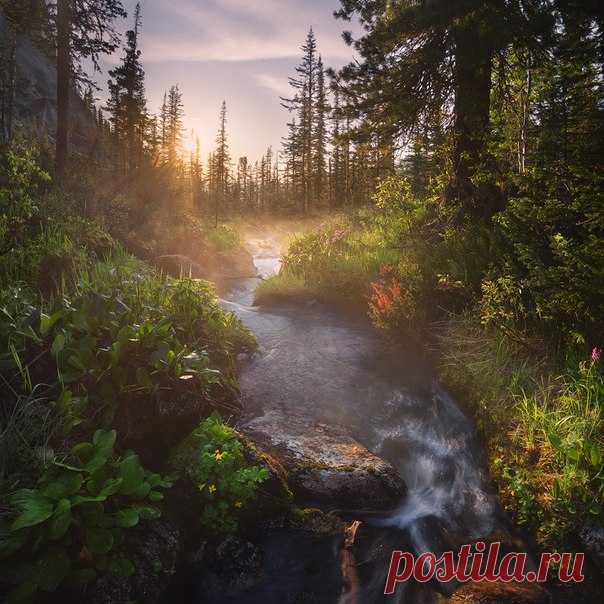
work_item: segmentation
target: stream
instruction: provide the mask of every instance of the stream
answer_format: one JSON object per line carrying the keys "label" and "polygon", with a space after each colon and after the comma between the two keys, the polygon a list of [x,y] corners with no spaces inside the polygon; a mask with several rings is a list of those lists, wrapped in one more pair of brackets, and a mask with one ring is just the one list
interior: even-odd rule
{"label": "stream", "polygon": [[[253,292],[260,280],[280,270],[280,246],[277,238],[266,237],[247,241],[260,277],[236,281],[222,300],[225,307],[235,312],[256,337],[260,350],[244,367],[239,381],[247,411],[252,415],[263,408],[277,408],[285,413],[302,409],[322,423],[348,427],[354,437],[370,451],[392,463],[408,486],[408,494],[397,508],[388,513],[362,520],[356,557],[341,548],[271,542],[275,558],[307,558],[326,569],[336,565],[341,572],[318,578],[311,599],[289,599],[287,588],[307,581],[295,567],[274,571],[279,578],[250,594],[244,602],[273,603],[307,601],[340,604],[361,604],[385,601],[383,594],[385,578],[392,549],[439,553],[487,536],[503,527],[505,522],[496,498],[489,486],[489,477],[474,426],[438,382],[416,345],[394,350],[366,320],[343,315],[318,303],[261,308],[253,307]],[[437,602],[435,585],[408,583],[400,586],[387,601],[414,604]]]}

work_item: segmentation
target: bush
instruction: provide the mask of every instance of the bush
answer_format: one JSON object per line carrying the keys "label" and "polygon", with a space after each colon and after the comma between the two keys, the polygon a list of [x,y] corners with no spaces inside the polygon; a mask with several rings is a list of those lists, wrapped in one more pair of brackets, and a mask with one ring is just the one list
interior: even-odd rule
{"label": "bush", "polygon": [[43,184],[51,179],[49,175],[40,168],[37,163],[36,153],[30,149],[10,150],[0,156],[0,253],[4,253],[23,241],[32,222],[40,212],[38,195]]}
{"label": "bush", "polygon": [[203,422],[178,449],[174,456],[173,465],[177,471],[194,485],[200,496],[200,526],[209,533],[232,533],[237,529],[239,516],[246,506],[255,499],[258,487],[268,478],[267,470],[258,466],[250,466],[246,461],[242,444],[238,439],[236,433],[221,420],[219,416],[213,415]]}
{"label": "bush", "polygon": [[85,584],[95,579],[98,573],[111,572],[124,576],[133,575],[134,567],[124,547],[124,532],[137,525],[140,521],[158,518],[162,514],[155,504],[164,498],[161,490],[171,487],[171,482],[157,474],[146,472],[133,452],[128,452],[119,458],[114,452],[116,432],[97,430],[92,441],[76,444],[64,460],[54,459],[48,466],[33,489],[22,489],[14,493],[10,499],[12,514],[0,524],[0,558],[10,580],[16,587],[9,596],[9,602],[28,599],[38,591],[53,592],[66,581],[78,584]]}
{"label": "bush", "polygon": [[222,311],[211,288],[207,284],[188,279],[172,280],[161,277],[141,263],[125,255],[120,255],[87,269],[80,269],[71,288],[67,287],[61,296],[30,310],[17,331],[6,328],[8,339],[4,361],[14,368],[9,382],[13,388],[20,389],[23,378],[17,366],[27,367],[26,378],[29,383],[56,384],[57,398],[54,406],[77,425],[86,415],[109,426],[117,409],[122,402],[142,414],[147,414],[167,396],[173,402],[203,396],[219,405],[223,391],[234,389],[234,366],[237,353],[254,345],[253,339],[236,318]]}
{"label": "bush", "polygon": [[[488,311],[485,316],[486,320],[505,318],[508,322],[519,320],[520,326],[545,335],[560,344],[571,344],[578,339],[596,345],[601,345],[594,336],[604,331],[604,280],[602,270],[604,263],[604,200],[602,178],[596,175],[576,173],[562,175],[533,170],[520,183],[518,194],[510,199],[506,209],[494,217],[500,244],[499,253],[490,274],[486,276],[484,306]],[[505,291],[497,293],[496,288],[513,287],[515,293],[509,300]]]}
{"label": "bush", "polygon": [[223,253],[231,251],[239,246],[241,242],[238,233],[230,227],[225,225],[220,225],[215,228],[207,228],[205,232],[208,243],[215,251]]}
{"label": "bush", "polygon": [[497,330],[487,332],[471,314],[461,319],[451,319],[438,334],[442,355],[439,369],[442,377],[470,407],[486,440],[493,474],[498,486],[501,501],[517,522],[533,531],[543,548],[557,548],[567,544],[572,533],[578,526],[591,520],[602,522],[604,440],[602,434],[604,411],[604,376],[596,349],[592,354],[594,360],[569,358],[568,367],[559,372],[539,349],[539,341],[513,339]]}

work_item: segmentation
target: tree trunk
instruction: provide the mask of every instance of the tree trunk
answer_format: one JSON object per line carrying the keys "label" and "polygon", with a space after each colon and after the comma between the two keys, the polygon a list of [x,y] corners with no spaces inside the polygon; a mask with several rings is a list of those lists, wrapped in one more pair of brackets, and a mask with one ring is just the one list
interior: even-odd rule
{"label": "tree trunk", "polygon": [[71,84],[71,43],[72,9],[71,0],[57,0],[57,121],[56,144],[56,174],[58,181],[64,177],[68,153],[69,109],[69,99]]}
{"label": "tree trunk", "polygon": [[456,28],[454,33],[456,42],[454,75],[455,81],[454,138],[452,156],[452,176],[445,195],[446,201],[458,204],[465,209],[477,210],[477,192],[472,180],[483,158],[489,129],[490,98],[492,79],[491,74],[493,51],[489,30],[484,19],[474,15],[465,18]]}

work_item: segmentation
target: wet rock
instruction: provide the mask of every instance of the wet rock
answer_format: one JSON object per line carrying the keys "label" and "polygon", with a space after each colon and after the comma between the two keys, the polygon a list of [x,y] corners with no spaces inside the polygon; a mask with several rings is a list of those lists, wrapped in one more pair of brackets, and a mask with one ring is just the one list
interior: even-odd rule
{"label": "wet rock", "polygon": [[227,253],[217,255],[216,267],[214,272],[227,278],[254,278],[257,274],[257,270],[254,263],[253,256],[244,248],[240,247]]}
{"label": "wet rock", "polygon": [[328,426],[307,417],[286,415],[277,410],[269,410],[263,415],[249,421],[240,427],[240,431],[279,462],[287,474],[287,481],[295,496],[300,500],[334,505],[349,510],[366,510],[387,509],[400,501],[406,490],[403,481],[393,466],[370,452],[341,428]]}
{"label": "wet rock", "polygon": [[463,586],[448,600],[449,604],[548,604],[551,600],[549,593],[537,584],[523,583],[511,583],[495,582],[493,583],[481,582],[479,583],[470,583]]}
{"label": "wet rock", "polygon": [[587,525],[580,530],[579,537],[582,547],[602,573],[604,573],[604,527],[593,525]]}
{"label": "wet rock", "polygon": [[167,595],[165,602],[197,602],[201,604],[274,604],[310,602],[336,602],[341,591],[342,580],[338,555],[342,536],[319,533],[306,524],[302,527],[285,526],[266,531],[251,541],[231,536],[217,546],[206,545],[192,559],[185,577]]}
{"label": "wet rock", "polygon": [[177,393],[173,392],[173,398],[166,400],[161,400],[154,404],[145,399],[131,401],[130,405],[118,407],[114,421],[115,426],[119,433],[123,443],[128,448],[135,449],[146,465],[153,466],[163,463],[165,459],[165,452],[178,444],[194,429],[199,425],[200,421],[208,415],[208,403],[200,397],[196,398],[192,397],[187,393],[179,397]]}
{"label": "wet rock", "polygon": [[291,504],[293,495],[287,482],[287,473],[278,460],[260,449],[248,438],[243,434],[239,433],[239,437],[244,447],[244,454],[249,464],[263,467],[268,473],[268,478],[259,487],[254,505],[243,514],[243,521],[252,521],[267,517],[272,517],[288,510]]}
{"label": "wet rock", "polygon": [[166,519],[146,523],[130,531],[124,548],[134,565],[135,571],[131,577],[125,578],[112,574],[105,575],[89,587],[85,600],[91,604],[128,604],[136,601],[151,604],[159,602],[171,579],[175,572],[180,549],[180,532],[176,526]]}
{"label": "wet rock", "polygon": [[199,575],[198,587],[209,596],[208,600],[217,600],[226,599],[245,592],[255,585],[259,580],[261,575],[262,553],[258,547],[249,542],[230,536],[211,552],[206,548],[203,554],[198,558],[201,563],[198,567]]}

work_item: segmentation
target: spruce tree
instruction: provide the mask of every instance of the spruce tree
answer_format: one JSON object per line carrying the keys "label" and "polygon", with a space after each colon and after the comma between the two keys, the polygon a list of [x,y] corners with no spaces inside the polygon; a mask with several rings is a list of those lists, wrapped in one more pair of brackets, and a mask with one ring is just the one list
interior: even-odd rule
{"label": "spruce tree", "polygon": [[57,81],[57,125],[55,151],[56,172],[59,179],[64,176],[68,153],[68,141],[70,110],[70,95],[76,82],[89,81],[81,66],[82,60],[89,60],[95,70],[99,69],[100,56],[114,51],[119,43],[119,38],[112,25],[117,18],[126,16],[121,0],[57,0],[48,4],[51,11],[55,16]]}
{"label": "spruce tree", "polygon": [[214,160],[216,177],[216,193],[214,201],[214,210],[215,226],[218,227],[219,217],[219,213],[226,203],[230,171],[230,164],[231,160],[229,152],[228,138],[226,129],[227,119],[227,110],[226,101],[223,101],[221,108],[219,120],[219,128],[216,140],[216,149],[214,153]]}
{"label": "spruce tree", "polygon": [[140,60],[141,53],[138,44],[141,22],[141,13],[140,2],[135,6],[133,29],[126,31],[126,44],[121,64],[109,71],[110,79],[108,85],[110,96],[107,108],[116,138],[124,147],[126,158],[125,164],[131,172],[139,165],[142,157],[143,144],[147,117],[147,112],[144,82],[145,75]]}
{"label": "spruce tree", "polygon": [[294,190],[300,188],[302,193],[302,209],[305,214],[310,209],[314,193],[313,162],[313,134],[315,123],[315,116],[318,74],[317,43],[312,27],[301,49],[303,54],[302,62],[296,69],[297,75],[288,80],[296,94],[291,98],[281,98],[282,104],[288,111],[296,114],[297,124],[295,128],[290,127],[290,137],[287,143],[288,154],[295,153],[299,156],[292,161],[292,178],[300,180],[292,182]]}
{"label": "spruce tree", "polygon": [[319,205],[323,205],[326,200],[327,193],[326,189],[327,185],[327,166],[326,162],[327,146],[327,123],[329,108],[325,83],[325,70],[320,56],[317,65],[317,81],[316,104],[314,111],[314,120],[312,136],[313,149],[312,150],[312,162],[314,181],[314,190],[316,199]]}

